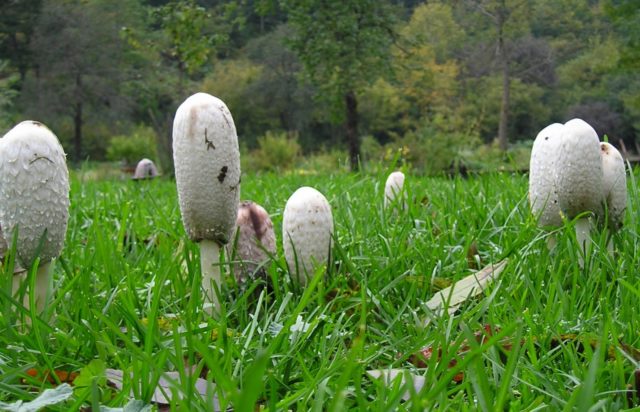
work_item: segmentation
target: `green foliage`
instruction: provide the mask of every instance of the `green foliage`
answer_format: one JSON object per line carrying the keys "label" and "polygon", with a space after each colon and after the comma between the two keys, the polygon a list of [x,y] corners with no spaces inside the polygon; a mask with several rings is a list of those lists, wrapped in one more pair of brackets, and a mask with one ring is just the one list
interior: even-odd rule
{"label": "green foliage", "polygon": [[294,167],[301,153],[301,149],[295,133],[275,132],[270,131],[257,139],[258,148],[252,152],[250,158],[251,164],[246,165],[252,170],[269,171],[282,171],[290,169]]}
{"label": "green foliage", "polygon": [[9,68],[7,60],[0,60],[0,135],[4,129],[5,130],[11,127],[13,122],[13,114],[15,110],[14,102],[18,94],[15,88],[20,76]]}
{"label": "green foliage", "polygon": [[394,15],[388,4],[374,0],[330,0],[288,0],[289,23],[294,30],[294,35],[290,40],[291,46],[302,62],[305,73],[318,89],[321,97],[329,103],[337,123],[345,120],[345,106],[344,97],[347,93],[360,91],[389,69],[389,49],[394,33]]}
{"label": "green foliage", "polygon": [[211,16],[206,9],[200,6],[193,0],[174,0],[155,11],[169,39],[170,46],[167,51],[170,57],[176,61],[180,71],[192,75],[204,65],[217,47],[227,41],[226,33],[210,33],[207,29],[207,23]]}
{"label": "green foliage", "polygon": [[121,161],[128,165],[136,165],[139,160],[146,157],[152,160],[157,159],[155,147],[155,134],[151,128],[140,126],[135,129],[131,135],[125,135],[115,136],[110,139],[106,151],[107,155],[107,159],[114,161]]}
{"label": "green foliage", "polygon": [[[263,268],[273,283],[267,293],[263,279],[236,286],[226,262],[222,264],[223,315],[216,319],[203,312],[199,288],[198,245],[187,238],[181,223],[175,181],[158,179],[151,184],[129,181],[85,181],[72,174],[70,218],[65,246],[53,269],[55,289],[47,314],[28,323],[29,313],[10,294],[13,272],[5,267],[0,270],[0,399],[5,403],[28,402],[50,387],[60,386],[54,371],[81,374],[66,403],[47,407],[53,410],[101,410],[100,406],[137,410],[131,399],[149,402],[162,373],[174,373],[164,384],[171,405],[152,405],[154,409],[210,411],[212,403],[195,389],[198,376],[214,384],[220,409],[285,411],[488,410],[628,410],[639,402],[632,392],[637,364],[640,280],[634,268],[639,267],[639,198],[630,195],[625,227],[613,236],[616,255],[607,255],[607,236],[594,237],[593,253],[583,269],[577,264],[579,251],[572,221],[554,231],[558,243],[552,253],[546,249],[547,232],[538,228],[526,202],[527,176],[513,173],[489,173],[467,178],[420,177],[407,173],[407,210],[385,211],[382,206],[385,174],[322,174],[272,173],[243,176],[242,196],[263,205],[270,214],[277,239],[282,240],[282,214],[286,199],[302,185],[317,187],[331,203],[335,225],[333,263],[303,290],[293,283],[280,250]],[[449,317],[436,318],[426,328],[423,321],[430,315],[424,307],[444,283],[454,282],[476,273],[469,251],[486,267],[508,257],[509,261],[496,282]],[[422,377],[420,387],[368,378],[367,370],[393,368]],[[122,390],[105,382],[104,368],[121,371]],[[637,193],[636,170],[630,181],[629,192]],[[435,356],[425,359],[417,354],[427,346]]]}
{"label": "green foliage", "polygon": [[478,137],[472,134],[464,134],[447,128],[442,118],[435,121],[426,123],[414,131],[409,132],[400,139],[388,145],[386,157],[388,161],[399,155],[402,162],[407,164],[417,172],[431,175],[438,174],[454,169],[465,163],[465,157],[469,155],[479,143]]}

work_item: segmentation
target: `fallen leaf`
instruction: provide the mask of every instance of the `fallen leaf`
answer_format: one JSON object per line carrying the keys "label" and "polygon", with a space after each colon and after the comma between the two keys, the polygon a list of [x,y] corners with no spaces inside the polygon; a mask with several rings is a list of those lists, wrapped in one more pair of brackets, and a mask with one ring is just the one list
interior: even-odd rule
{"label": "fallen leaf", "polygon": [[[381,379],[385,385],[389,385],[393,382],[400,376],[401,378],[400,383],[404,388],[408,382],[407,378],[409,378],[411,384],[416,393],[420,391],[424,387],[425,381],[424,377],[411,373],[403,369],[386,369],[382,370],[370,370],[365,373],[374,379]],[[410,398],[410,392],[407,388],[402,395],[402,399],[406,401]]]}
{"label": "fallen leaf", "polygon": [[[172,397],[177,396],[178,400],[182,399],[185,395],[181,392],[182,386],[180,373],[176,372],[164,372],[160,378],[157,386],[151,399],[151,401],[161,406],[169,405],[177,400]],[[212,398],[213,402],[213,411],[221,411],[217,395],[214,393],[215,389],[215,385],[207,380],[200,378],[195,378],[194,390],[204,399]],[[109,383],[116,387],[118,390],[122,390],[124,386],[124,373],[122,370],[110,369],[106,369],[105,375]]]}
{"label": "fallen leaf", "polygon": [[[58,385],[58,383],[71,383],[79,376],[79,372],[72,372],[61,370],[54,370],[53,374],[48,371],[42,372],[34,368],[30,368],[24,373],[34,380],[40,383],[46,382],[52,385]],[[29,383],[24,378],[22,383]]]}
{"label": "fallen leaf", "polygon": [[505,259],[496,264],[491,264],[480,271],[468,276],[449,287],[438,292],[426,303],[426,307],[430,313],[431,317],[426,320],[425,327],[429,324],[433,318],[443,316],[446,307],[446,312],[450,315],[454,313],[463,302],[482,293],[487,286],[494,280],[495,280],[506,266],[508,260]]}
{"label": "fallen leaf", "polygon": [[40,394],[37,398],[29,402],[24,402],[20,400],[10,404],[8,403],[0,402],[0,409],[9,412],[36,412],[48,406],[55,405],[65,401],[73,395],[72,387],[68,383],[64,383],[52,389],[47,389]]}
{"label": "fallen leaf", "polygon": [[153,405],[144,403],[143,401],[133,399],[128,402],[124,407],[120,408],[113,408],[104,406],[100,406],[100,412],[151,412],[153,409]]}

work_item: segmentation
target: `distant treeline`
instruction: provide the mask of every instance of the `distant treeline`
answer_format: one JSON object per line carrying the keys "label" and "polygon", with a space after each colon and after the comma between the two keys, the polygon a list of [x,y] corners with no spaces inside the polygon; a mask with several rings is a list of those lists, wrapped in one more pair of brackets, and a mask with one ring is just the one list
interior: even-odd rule
{"label": "distant treeline", "polygon": [[114,146],[144,134],[150,135],[149,156],[158,160],[166,171],[171,169],[171,124],[176,107],[190,94],[203,90],[224,100],[232,112],[244,151],[256,149],[260,138],[275,132],[295,137],[304,153],[341,149],[348,154],[354,168],[366,159],[367,147],[393,145],[414,152],[445,147],[455,155],[492,142],[502,151],[532,138],[547,124],[580,116],[615,144],[621,139],[633,148],[640,122],[640,7],[635,0],[459,0],[455,1],[295,0],[164,1],[148,0],[16,0],[0,4],[0,131],[5,131],[20,120],[33,119],[46,123],[59,137],[73,161],[99,160],[127,150]]}

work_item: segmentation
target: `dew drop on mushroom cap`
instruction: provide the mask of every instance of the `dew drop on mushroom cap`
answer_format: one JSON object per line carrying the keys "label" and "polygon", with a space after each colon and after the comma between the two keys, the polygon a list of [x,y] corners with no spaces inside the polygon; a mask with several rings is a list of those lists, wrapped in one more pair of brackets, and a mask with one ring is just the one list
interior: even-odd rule
{"label": "dew drop on mushroom cap", "polygon": [[331,238],[333,231],[333,220],[330,206],[324,195],[312,187],[301,187],[291,195],[286,204],[283,217],[283,244],[285,256],[291,274],[304,286],[313,275],[316,265],[325,265],[328,261],[331,245]]}

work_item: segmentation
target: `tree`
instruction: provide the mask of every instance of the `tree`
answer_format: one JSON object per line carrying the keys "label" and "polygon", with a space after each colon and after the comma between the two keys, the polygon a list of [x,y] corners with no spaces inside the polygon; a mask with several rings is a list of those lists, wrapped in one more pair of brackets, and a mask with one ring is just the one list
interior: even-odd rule
{"label": "tree", "polygon": [[360,160],[360,137],[358,131],[358,96],[366,86],[370,84],[389,68],[389,48],[395,37],[393,25],[394,20],[392,11],[387,4],[376,0],[288,0],[287,5],[289,23],[294,31],[290,44],[299,57],[310,80],[317,88],[320,98],[329,103],[333,113],[335,122],[344,122],[345,133],[349,151],[351,170],[358,170]]}
{"label": "tree", "polygon": [[506,151],[508,144],[508,134],[507,136],[510,99],[510,87],[511,81],[510,62],[510,56],[507,50],[507,42],[514,37],[513,32],[516,31],[515,26],[522,21],[522,10],[527,3],[527,0],[470,0],[472,5],[480,12],[484,15],[489,18],[493,26],[494,32],[493,37],[495,41],[495,55],[502,77],[502,88],[500,112],[500,117],[498,129],[498,140],[500,149]]}
{"label": "tree", "polygon": [[125,80],[126,72],[122,70],[124,44],[120,35],[120,27],[124,25],[121,17],[128,11],[120,3],[116,5],[108,1],[76,2],[45,1],[30,46],[34,58],[35,68],[25,86],[25,104],[28,112],[48,123],[53,123],[60,117],[70,119],[73,125],[73,159],[77,164],[83,157],[83,129],[88,116],[95,116],[106,122],[109,115],[122,121],[122,115],[127,112],[126,103],[119,92],[120,86]]}
{"label": "tree", "polygon": [[29,44],[41,6],[42,0],[23,0],[19,1],[5,1],[0,8],[0,56],[7,56],[10,60],[11,64],[17,69],[20,75],[20,81],[24,80],[27,72],[32,66],[32,56],[29,48]]}

